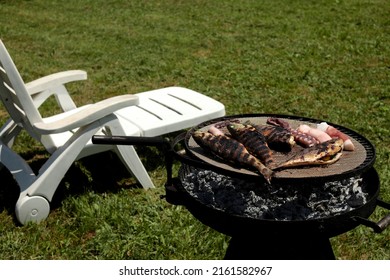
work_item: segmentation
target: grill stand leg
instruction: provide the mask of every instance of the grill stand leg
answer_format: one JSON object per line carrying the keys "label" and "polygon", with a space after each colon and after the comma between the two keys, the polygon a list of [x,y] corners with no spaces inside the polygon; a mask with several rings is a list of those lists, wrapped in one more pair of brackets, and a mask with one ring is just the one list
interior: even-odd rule
{"label": "grill stand leg", "polygon": [[267,236],[262,235],[250,236],[233,236],[231,239],[227,250],[224,259],[229,260],[313,260],[334,260],[335,256],[329,240],[329,238],[317,234],[309,235],[294,235],[287,233],[283,235],[274,235],[274,234]]}

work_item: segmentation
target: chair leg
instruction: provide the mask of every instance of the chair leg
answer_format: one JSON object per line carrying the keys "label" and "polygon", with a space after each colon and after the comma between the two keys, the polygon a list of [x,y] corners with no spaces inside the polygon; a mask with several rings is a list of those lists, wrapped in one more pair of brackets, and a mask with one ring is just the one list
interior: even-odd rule
{"label": "chair leg", "polygon": [[31,196],[37,195],[42,196],[51,201],[52,198],[60,182],[76,159],[86,144],[97,131],[101,128],[100,122],[96,122],[84,127],[80,128],[64,145],[56,150],[44,164],[40,169],[37,178],[30,187],[26,191],[27,194]]}
{"label": "chair leg", "polygon": [[0,140],[0,160],[1,164],[5,166],[13,176],[18,184],[21,192],[25,191],[35,180],[36,176],[33,171],[24,159],[21,157]]}
{"label": "chair leg", "polygon": [[143,165],[134,147],[132,146],[116,146],[117,151],[116,151],[119,157],[128,169],[142,186],[144,189],[153,188],[154,188],[154,185],[151,179]]}
{"label": "chair leg", "polygon": [[[118,156],[131,174],[134,176],[144,189],[154,188],[154,185],[152,181],[138,155],[134,147],[129,145],[118,145],[114,147],[114,149]],[[139,136],[139,131],[137,127],[137,132],[134,131],[134,125],[129,126],[127,123],[120,119],[116,119],[116,121],[111,122],[107,127],[106,132],[109,134],[116,135]]]}
{"label": "chair leg", "polygon": [[50,206],[49,204],[60,182],[86,144],[91,138],[101,127],[101,122],[95,122],[86,127],[80,128],[68,141],[65,145],[55,151],[40,169],[39,173],[31,183],[21,189],[21,192],[15,208],[15,214],[20,223],[24,225],[28,222],[38,222],[46,218],[50,211]]}
{"label": "chair leg", "polygon": [[38,222],[44,219],[49,215],[50,207],[48,200],[41,196],[35,196],[31,197],[26,195],[27,190],[32,186],[37,177],[24,159],[14,152],[6,145],[0,141],[0,161],[10,172],[14,177],[20,189],[20,195],[15,207],[15,215],[19,222],[23,224],[32,221]]}

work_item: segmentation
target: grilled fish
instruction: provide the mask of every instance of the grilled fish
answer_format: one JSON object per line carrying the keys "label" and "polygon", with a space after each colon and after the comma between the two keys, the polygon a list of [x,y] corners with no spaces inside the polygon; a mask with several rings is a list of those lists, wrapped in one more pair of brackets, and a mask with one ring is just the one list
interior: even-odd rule
{"label": "grilled fish", "polygon": [[247,124],[231,124],[227,126],[228,131],[231,133],[232,137],[244,145],[247,150],[253,155],[259,159],[268,167],[272,169],[275,165],[272,152],[269,147],[263,134],[257,130],[254,126]]}
{"label": "grilled fish", "polygon": [[277,126],[265,125],[256,125],[252,124],[256,129],[258,131],[263,134],[267,143],[270,148],[281,151],[290,151],[295,144],[295,142],[294,137],[290,131],[282,127]]}
{"label": "grilled fish", "polygon": [[340,138],[336,138],[331,140],[318,144],[316,146],[302,150],[302,152],[290,159],[278,165],[277,169],[294,167],[308,165],[319,165],[330,164],[335,162],[341,157],[343,148],[344,141]]}
{"label": "grilled fish", "polygon": [[267,181],[269,183],[273,175],[273,171],[265,166],[261,161],[254,156],[250,154],[243,144],[225,135],[214,135],[208,132],[195,131],[192,136],[196,143],[202,148],[210,151],[219,157],[223,159],[234,163],[238,163],[243,165],[250,166],[258,170]]}

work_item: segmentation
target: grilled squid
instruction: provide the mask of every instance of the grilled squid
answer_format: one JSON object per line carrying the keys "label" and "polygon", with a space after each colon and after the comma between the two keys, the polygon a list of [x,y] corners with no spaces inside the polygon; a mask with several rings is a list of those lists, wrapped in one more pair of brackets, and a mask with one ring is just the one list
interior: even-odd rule
{"label": "grilled squid", "polygon": [[298,131],[305,133],[312,136],[313,137],[318,140],[319,143],[322,143],[328,141],[332,139],[327,133],[319,129],[310,127],[310,126],[303,124],[298,127]]}
{"label": "grilled squid", "polygon": [[321,122],[323,123],[317,124],[317,128],[320,130],[325,132],[330,136],[334,138],[341,138],[343,141],[344,139],[344,150],[352,151],[355,149],[354,145],[348,136],[332,126],[329,125],[325,122]]}
{"label": "grilled squid", "polygon": [[224,132],[220,130],[220,129],[213,125],[214,126],[210,126],[208,130],[208,132],[216,136],[220,135],[224,135]]}

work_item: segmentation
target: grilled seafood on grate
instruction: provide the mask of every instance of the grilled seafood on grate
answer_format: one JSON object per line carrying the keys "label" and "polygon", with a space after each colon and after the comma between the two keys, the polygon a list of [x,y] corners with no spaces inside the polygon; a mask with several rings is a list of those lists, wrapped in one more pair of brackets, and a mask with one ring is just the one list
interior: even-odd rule
{"label": "grilled seafood on grate", "polygon": [[294,139],[294,137],[290,131],[280,126],[262,125],[251,124],[252,126],[256,128],[256,130],[263,134],[268,145],[271,149],[274,149],[280,151],[289,151],[293,148],[296,143]]}
{"label": "grilled seafood on grate", "polygon": [[291,133],[294,137],[295,141],[306,147],[311,147],[319,143],[319,142],[316,138],[311,135],[298,130],[299,129],[293,129],[290,124],[286,121],[279,118],[271,117],[267,119],[267,123],[270,124],[284,128],[291,132]]}
{"label": "grilled seafood on grate", "polygon": [[229,131],[233,138],[243,144],[248,151],[259,159],[268,167],[272,169],[275,167],[275,163],[271,149],[269,148],[265,138],[263,134],[257,130],[254,126],[247,124],[243,124],[239,123],[237,124],[231,124],[227,126],[228,131]]}
{"label": "grilled seafood on grate", "polygon": [[258,170],[269,183],[270,183],[273,172],[270,168],[266,167],[259,159],[249,153],[249,152],[242,143],[219,132],[213,129],[215,135],[209,132],[195,131],[192,136],[196,143],[202,148],[210,151],[222,159],[231,162],[240,164],[246,166],[250,166]]}
{"label": "grilled seafood on grate", "polygon": [[321,122],[320,124],[317,124],[317,128],[323,131],[329,135],[330,136],[336,138],[340,138],[344,140],[344,150],[352,151],[355,150],[355,147],[350,138],[345,134],[334,127],[329,125],[325,122]]}
{"label": "grilled seafood on grate", "polygon": [[303,150],[288,160],[278,165],[276,169],[281,169],[295,167],[299,166],[316,165],[320,165],[331,164],[339,160],[342,155],[343,145],[344,147],[344,141],[340,138],[335,138],[328,141],[321,143],[309,148]]}
{"label": "grilled seafood on grate", "polygon": [[[285,169],[307,166],[316,166],[333,164],[341,158],[345,143],[342,138],[332,138],[328,136],[321,142],[314,138],[306,138],[303,145],[295,145],[296,141],[302,143],[302,139],[294,133],[289,123],[277,118],[268,118],[267,121],[284,124],[281,126],[262,124],[255,124],[249,121],[242,122],[238,120],[231,122],[225,121],[208,127],[208,131],[202,130],[195,131],[192,136],[196,143],[204,150],[210,152],[227,163],[235,163],[246,167],[250,166],[255,168],[269,183],[274,174]],[[324,141],[326,138],[331,140]],[[301,127],[306,124],[300,124]],[[286,129],[287,125],[290,129]],[[307,134],[303,134],[305,138]]]}

